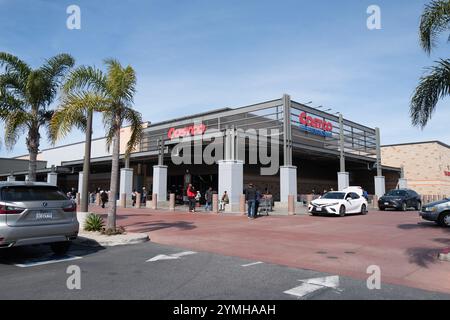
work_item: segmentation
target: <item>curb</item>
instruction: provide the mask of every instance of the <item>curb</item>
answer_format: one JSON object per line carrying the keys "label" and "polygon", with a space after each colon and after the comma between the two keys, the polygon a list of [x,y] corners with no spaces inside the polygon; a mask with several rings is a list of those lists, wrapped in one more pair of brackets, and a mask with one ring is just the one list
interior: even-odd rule
{"label": "curb", "polygon": [[148,235],[143,233],[128,233],[120,235],[114,235],[110,236],[102,235],[99,233],[90,233],[82,232],[74,242],[76,244],[84,246],[97,247],[101,246],[104,247],[110,247],[115,246],[137,244],[144,243],[150,240]]}

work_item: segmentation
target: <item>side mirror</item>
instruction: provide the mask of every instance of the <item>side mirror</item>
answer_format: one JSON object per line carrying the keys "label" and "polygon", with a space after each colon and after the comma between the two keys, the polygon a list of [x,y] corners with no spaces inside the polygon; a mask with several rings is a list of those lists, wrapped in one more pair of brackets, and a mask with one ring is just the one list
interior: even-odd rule
{"label": "side mirror", "polygon": [[350,201],[352,198],[350,196],[346,198],[346,201]]}

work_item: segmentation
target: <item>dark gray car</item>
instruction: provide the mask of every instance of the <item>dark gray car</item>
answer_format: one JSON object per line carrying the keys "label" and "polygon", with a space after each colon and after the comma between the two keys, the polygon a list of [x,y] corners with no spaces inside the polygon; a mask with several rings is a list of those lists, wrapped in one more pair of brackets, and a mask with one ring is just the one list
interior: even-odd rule
{"label": "dark gray car", "polygon": [[17,182],[0,182],[0,248],[6,248],[14,246],[19,246],[39,244],[50,244],[53,251],[57,254],[64,254],[70,246],[70,242],[76,238],[78,234],[79,226],[76,215],[76,205],[74,201],[70,199],[56,187],[45,183]]}
{"label": "dark gray car", "polygon": [[425,220],[429,221],[433,221],[442,226],[446,227],[450,227],[450,199],[447,198],[442,200],[434,202],[428,204],[423,206],[420,212],[420,216]]}

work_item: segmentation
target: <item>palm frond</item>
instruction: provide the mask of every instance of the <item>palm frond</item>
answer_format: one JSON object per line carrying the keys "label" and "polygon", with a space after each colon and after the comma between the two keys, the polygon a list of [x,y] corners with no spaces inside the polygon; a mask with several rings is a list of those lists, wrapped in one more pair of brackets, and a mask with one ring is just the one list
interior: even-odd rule
{"label": "palm frond", "polygon": [[420,43],[423,49],[429,54],[436,45],[437,39],[440,34],[445,31],[449,30],[450,16],[450,0],[433,0],[427,5],[425,7],[423,14],[422,13],[419,29]]}
{"label": "palm frond", "polygon": [[127,158],[130,154],[140,142],[142,138],[143,132],[142,121],[142,117],[141,113],[131,108],[128,107],[123,110],[123,114],[124,122],[129,124],[131,133],[130,137],[127,143],[127,148],[125,154]]}
{"label": "palm frond", "polygon": [[12,149],[15,144],[20,136],[28,126],[32,116],[28,113],[19,110],[19,111],[10,112],[4,120],[5,126],[5,143],[8,149]]}
{"label": "palm frond", "polygon": [[74,92],[82,90],[92,90],[103,94],[107,94],[106,78],[101,70],[88,66],[80,66],[71,72],[67,78],[65,83],[63,87],[65,93]]}
{"label": "palm frond", "polygon": [[20,74],[24,79],[31,71],[31,68],[23,61],[21,60],[17,57],[11,54],[4,52],[0,52],[0,67],[5,67],[5,72],[8,73],[12,72]]}
{"label": "palm frond", "polygon": [[450,94],[450,60],[439,60],[435,66],[428,68],[429,72],[428,74],[421,77],[419,84],[416,89],[411,100],[410,111],[413,126],[420,126],[421,128],[425,127],[427,123],[431,118],[439,99]]}

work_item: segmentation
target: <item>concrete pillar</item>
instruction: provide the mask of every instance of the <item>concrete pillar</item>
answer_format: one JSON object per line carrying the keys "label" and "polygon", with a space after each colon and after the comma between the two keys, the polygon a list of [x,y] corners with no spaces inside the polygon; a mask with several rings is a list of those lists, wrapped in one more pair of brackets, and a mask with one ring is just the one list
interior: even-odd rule
{"label": "concrete pillar", "polygon": [[243,186],[243,161],[237,160],[218,160],[219,174],[218,173],[219,184],[218,182],[219,187],[218,194],[222,195],[226,190],[229,197],[229,203],[226,207],[226,211],[237,212],[240,208],[240,197],[244,189]]}
{"label": "concrete pillar", "polygon": [[399,178],[398,183],[398,184],[399,189],[404,189],[408,188],[407,183],[407,179],[403,178]]}
{"label": "concrete pillar", "polygon": [[159,202],[167,202],[167,166],[163,165],[156,165],[154,166],[153,167],[153,194],[157,194],[157,198]]}
{"label": "concrete pillar", "polygon": [[121,168],[120,171],[120,189],[119,193],[121,198],[124,197],[124,200],[121,199],[120,203],[126,205],[123,207],[131,207],[132,202],[132,198],[133,176],[133,169],[131,168]]}
{"label": "concrete pillar", "polygon": [[101,202],[100,193],[96,193],[96,205],[99,206],[101,205]]}
{"label": "concrete pillar", "polygon": [[280,202],[285,204],[287,208],[288,198],[289,195],[294,195],[296,200],[297,194],[297,166],[280,166]]}
{"label": "concrete pillar", "polygon": [[81,172],[83,171],[79,172],[78,185],[78,189],[77,191],[80,195],[80,200],[81,198],[82,193],[83,195],[83,172]]}
{"label": "concrete pillar", "polygon": [[11,175],[7,177],[7,182],[15,182],[16,180],[15,176]]}
{"label": "concrete pillar", "polygon": [[338,191],[342,190],[348,187],[349,187],[349,173],[347,172],[338,172]]}
{"label": "concrete pillar", "polygon": [[119,199],[119,206],[123,208],[126,208],[127,206],[127,200],[126,202],[127,195],[125,193],[121,193]]}
{"label": "concrete pillar", "polygon": [[378,198],[383,196],[385,193],[385,177],[383,176],[376,176],[374,177],[375,187],[375,193]]}
{"label": "concrete pillar", "polygon": [[58,174],[55,172],[49,172],[47,175],[47,183],[54,186],[57,186],[57,178]]}
{"label": "concrete pillar", "polygon": [[169,196],[169,210],[171,211],[175,211],[175,194],[173,193],[172,192]]}
{"label": "concrete pillar", "polygon": [[212,209],[213,213],[216,213],[216,215],[219,211],[219,207],[218,194],[215,194],[214,192],[212,199]]}

